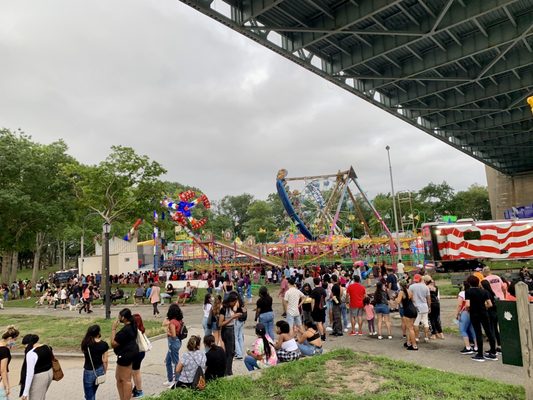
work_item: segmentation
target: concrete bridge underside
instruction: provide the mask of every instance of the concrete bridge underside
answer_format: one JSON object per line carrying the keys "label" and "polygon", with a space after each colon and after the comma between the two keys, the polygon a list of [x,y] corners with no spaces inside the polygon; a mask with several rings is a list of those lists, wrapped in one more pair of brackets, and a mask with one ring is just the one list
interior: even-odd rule
{"label": "concrete bridge underside", "polygon": [[188,5],[341,87],[420,129],[451,146],[486,164],[493,218],[502,218],[502,209],[533,203],[533,117],[525,98],[533,94],[533,0],[223,0],[180,0]]}

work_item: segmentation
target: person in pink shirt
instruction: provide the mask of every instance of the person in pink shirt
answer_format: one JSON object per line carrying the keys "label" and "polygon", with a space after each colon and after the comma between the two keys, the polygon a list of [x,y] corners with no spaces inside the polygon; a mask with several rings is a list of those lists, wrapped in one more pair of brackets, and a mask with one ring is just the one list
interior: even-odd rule
{"label": "person in pink shirt", "polygon": [[287,280],[286,276],[283,275],[280,285],[280,289],[278,295],[282,300],[283,310],[283,312],[282,317],[286,317],[286,312],[287,312],[286,308],[286,304],[283,300],[285,296],[285,294],[289,288],[288,280]]}
{"label": "person in pink shirt", "polygon": [[257,323],[255,330],[257,337],[253,345],[252,349],[247,350],[247,355],[244,360],[245,365],[249,372],[255,369],[261,369],[276,365],[278,362],[277,354],[272,340],[266,332],[265,326],[261,323]]}
{"label": "person in pink shirt", "polygon": [[150,295],[150,301],[153,307],[153,315],[158,317],[160,313],[158,309],[158,305],[161,300],[160,295],[160,288],[158,283],[154,282],[152,285],[152,289]]}
{"label": "person in pink shirt", "polygon": [[369,333],[370,336],[374,336],[377,335],[375,328],[374,322],[375,318],[374,307],[371,303],[369,297],[365,297],[363,301],[365,313],[368,325]]}
{"label": "person in pink shirt", "polygon": [[489,267],[484,267],[483,272],[484,280],[487,280],[489,283],[493,292],[498,299],[502,300],[506,298],[505,293],[506,292],[504,283],[498,275],[492,274]]}

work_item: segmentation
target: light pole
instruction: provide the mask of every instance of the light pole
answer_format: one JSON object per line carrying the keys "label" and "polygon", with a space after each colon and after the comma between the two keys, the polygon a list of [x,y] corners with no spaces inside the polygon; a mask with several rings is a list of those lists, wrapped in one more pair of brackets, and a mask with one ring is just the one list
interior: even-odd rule
{"label": "light pole", "polygon": [[[393,210],[395,226],[396,234],[395,236],[397,249],[397,254],[398,260],[401,259],[401,247],[399,239],[399,233],[397,213],[396,205],[394,188],[392,170],[390,155],[390,146],[387,145],[385,149],[386,149],[388,157],[389,171],[390,175],[391,187],[393,206]],[[391,250],[391,256],[392,254],[392,248]]]}
{"label": "light pole", "polygon": [[104,260],[104,275],[103,282],[105,282],[105,319],[111,319],[111,301],[110,278],[110,266],[109,243],[109,236],[111,228],[111,224],[107,221],[103,223],[104,243],[104,249],[105,253]]}

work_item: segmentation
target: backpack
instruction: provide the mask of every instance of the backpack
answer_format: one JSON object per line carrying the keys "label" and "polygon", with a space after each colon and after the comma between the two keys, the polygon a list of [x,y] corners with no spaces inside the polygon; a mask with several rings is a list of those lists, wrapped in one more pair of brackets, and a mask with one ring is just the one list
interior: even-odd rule
{"label": "backpack", "polygon": [[177,335],[177,336],[181,341],[187,338],[188,334],[188,330],[182,320],[181,322],[181,327],[179,332]]}

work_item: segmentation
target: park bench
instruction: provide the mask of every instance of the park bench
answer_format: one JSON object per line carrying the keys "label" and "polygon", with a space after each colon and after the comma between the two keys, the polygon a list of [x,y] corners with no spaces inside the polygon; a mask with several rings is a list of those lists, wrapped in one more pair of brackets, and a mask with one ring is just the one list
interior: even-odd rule
{"label": "park bench", "polygon": [[192,292],[191,290],[191,295],[186,301],[186,303],[188,303],[196,301],[198,289],[197,287],[193,287]]}
{"label": "park bench", "polygon": [[454,286],[461,286],[466,279],[470,274],[468,273],[460,273],[458,274],[452,274],[451,277],[451,284]]}

